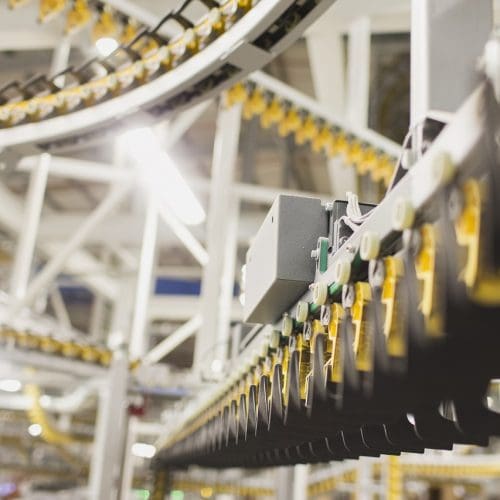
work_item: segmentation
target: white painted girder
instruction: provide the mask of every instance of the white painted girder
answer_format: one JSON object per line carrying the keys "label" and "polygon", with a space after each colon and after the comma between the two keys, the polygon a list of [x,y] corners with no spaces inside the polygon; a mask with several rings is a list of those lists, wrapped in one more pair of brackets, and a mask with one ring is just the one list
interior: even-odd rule
{"label": "white painted girder", "polygon": [[[65,271],[69,274],[80,276],[80,280],[87,285],[90,289],[98,291],[107,298],[113,300],[117,293],[117,285],[115,280],[105,274],[105,271],[99,261],[92,256],[88,251],[80,250],[72,254],[68,259],[65,266]],[[0,183],[0,197],[2,204],[2,210],[0,210],[0,226],[4,227],[9,232],[17,236],[23,228],[23,204],[19,197],[11,192],[4,184]],[[63,244],[61,243],[38,242],[37,245],[40,250],[45,256],[49,257],[55,254]],[[101,271],[100,275],[96,275],[86,276],[81,273],[88,269],[98,269]]]}

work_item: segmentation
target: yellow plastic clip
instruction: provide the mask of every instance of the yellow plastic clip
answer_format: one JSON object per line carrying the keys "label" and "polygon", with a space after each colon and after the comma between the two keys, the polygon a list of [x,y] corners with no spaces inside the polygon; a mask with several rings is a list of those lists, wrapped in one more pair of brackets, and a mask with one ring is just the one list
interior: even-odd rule
{"label": "yellow plastic clip", "polygon": [[280,122],[284,118],[285,114],[282,103],[278,98],[274,98],[271,102],[266,108],[263,112],[260,117],[260,121],[261,125],[264,129],[268,129],[273,125]]}
{"label": "yellow plastic clip", "polygon": [[466,264],[459,278],[465,283],[469,289],[473,288],[478,277],[480,246],[481,214],[481,195],[478,181],[473,179],[468,179],[462,187],[462,191],[464,198],[464,209],[456,222],[455,227],[457,241],[460,246],[466,247],[467,252]]}
{"label": "yellow plastic clip", "polygon": [[349,151],[350,146],[350,142],[344,132],[339,132],[333,134],[331,142],[328,149],[328,156],[331,157],[342,155],[346,158]]}
{"label": "yellow plastic clip", "polygon": [[497,271],[489,272],[481,268],[481,240],[482,196],[480,183],[475,179],[469,179],[464,184],[462,188],[464,199],[464,209],[455,224],[456,237],[459,245],[466,248],[466,259],[465,266],[461,273],[459,278],[464,281],[470,294],[475,301],[485,305],[500,305],[500,275]]}
{"label": "yellow plastic clip", "polygon": [[244,119],[249,120],[256,116],[262,114],[265,110],[267,106],[266,100],[261,90],[255,89],[247,100],[244,104],[242,113]]}
{"label": "yellow plastic clip", "polygon": [[339,331],[344,315],[344,310],[340,304],[334,303],[331,307],[330,321],[328,327],[329,340],[331,343],[331,358],[327,365],[331,366],[330,377],[330,381],[338,383],[342,381],[342,361],[340,353],[341,343],[339,335]]}
{"label": "yellow plastic clip", "polygon": [[278,133],[281,137],[285,137],[292,133],[296,132],[302,124],[302,119],[301,119],[297,110],[292,108],[285,115],[283,119],[279,122],[278,129]]}
{"label": "yellow plastic clip", "polygon": [[302,145],[309,141],[315,140],[313,139],[318,136],[319,132],[318,127],[315,120],[312,116],[308,116],[301,124],[299,128],[295,132],[295,141],[297,145]]}
{"label": "yellow plastic clip", "polygon": [[32,0],[9,0],[8,3],[8,7],[11,9],[15,9],[23,6],[29,3]]}
{"label": "yellow plastic clip", "polygon": [[231,87],[226,93],[226,97],[225,101],[228,108],[234,105],[244,103],[248,98],[248,92],[246,87],[243,83],[239,82]]}
{"label": "yellow plastic clip", "polygon": [[375,149],[369,146],[365,146],[362,151],[359,160],[357,164],[357,169],[359,174],[362,175],[372,172],[375,167],[377,163],[378,159],[377,153]]}
{"label": "yellow plastic clip", "polygon": [[123,28],[122,32],[120,36],[120,43],[125,45],[129,43],[137,36],[138,32],[138,23],[133,19],[129,19]]}
{"label": "yellow plastic clip", "polygon": [[105,7],[94,25],[92,29],[92,37],[94,41],[104,37],[115,38],[117,35],[119,30],[119,26],[111,9]]}
{"label": "yellow plastic clip", "polygon": [[370,371],[372,368],[372,341],[365,315],[365,306],[372,298],[370,285],[365,282],[357,282],[355,285],[355,300],[351,310],[352,318],[352,322],[355,328],[355,333],[353,346],[356,359],[356,366],[359,371]]}
{"label": "yellow plastic clip", "polygon": [[402,261],[395,257],[387,257],[384,259],[385,277],[382,288],[382,302],[385,307],[384,332],[387,343],[387,351],[392,356],[401,357],[406,354],[406,344],[404,336],[403,318],[398,310],[397,301],[397,290],[399,279],[404,275],[404,267]]}
{"label": "yellow plastic clip", "polygon": [[305,340],[302,334],[297,335],[297,350],[299,353],[299,378],[300,398],[305,400],[307,396],[307,379],[310,372],[311,364],[310,350],[310,346],[309,342]]}
{"label": "yellow plastic clip", "polygon": [[421,242],[421,247],[415,261],[417,278],[422,282],[421,294],[422,298],[419,308],[425,319],[427,332],[432,336],[437,336],[439,337],[443,335],[442,318],[439,311],[436,277],[435,273],[437,246],[437,237],[435,227],[430,224],[425,224],[420,228]]}
{"label": "yellow plastic clip", "polygon": [[43,23],[47,22],[55,16],[62,12],[66,6],[66,0],[40,0],[39,7],[39,14],[38,18],[39,22]]}
{"label": "yellow plastic clip", "polygon": [[364,150],[363,144],[358,140],[354,140],[350,142],[345,155],[347,162],[356,168],[359,174],[363,173],[360,169],[362,162]]}
{"label": "yellow plastic clip", "polygon": [[89,22],[90,22],[92,14],[88,4],[87,0],[74,0],[72,7],[69,11],[67,15],[65,30],[66,34],[72,34],[81,29]]}
{"label": "yellow plastic clip", "polygon": [[333,135],[329,127],[325,125],[321,129],[316,136],[312,139],[311,146],[312,151],[316,153],[320,153],[326,151],[328,145],[331,140]]}
{"label": "yellow plastic clip", "polygon": [[383,154],[383,155],[378,156],[373,168],[371,171],[371,177],[374,182],[378,182],[382,181],[385,186],[389,185],[391,179],[394,171],[395,165],[393,159],[387,155]]}

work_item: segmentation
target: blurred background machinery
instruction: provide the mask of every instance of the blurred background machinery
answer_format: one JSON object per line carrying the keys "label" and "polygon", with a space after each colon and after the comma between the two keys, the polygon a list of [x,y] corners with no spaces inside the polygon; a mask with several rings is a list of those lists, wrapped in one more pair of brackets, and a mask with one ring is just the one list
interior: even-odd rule
{"label": "blurred background machinery", "polygon": [[0,0],[0,498],[52,499],[275,498],[439,499],[500,498],[500,376],[498,328],[500,323],[499,162],[500,42],[496,32],[500,2],[489,0],[188,0],[182,3],[141,0]]}

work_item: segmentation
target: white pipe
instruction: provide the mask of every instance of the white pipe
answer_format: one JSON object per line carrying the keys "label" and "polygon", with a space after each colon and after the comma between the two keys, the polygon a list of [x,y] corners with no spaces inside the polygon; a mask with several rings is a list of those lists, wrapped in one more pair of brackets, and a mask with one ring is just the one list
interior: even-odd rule
{"label": "white pipe", "polygon": [[146,209],[146,214],[144,227],[139,270],[137,279],[136,294],[133,319],[130,337],[129,352],[132,359],[139,359],[144,353],[145,345],[146,329],[147,325],[149,300],[152,290],[152,281],[154,269],[158,228],[158,213],[157,204],[153,196],[150,196]]}
{"label": "white pipe", "polygon": [[174,121],[167,122],[166,127],[166,145],[167,149],[171,149],[184,135],[191,127],[210,106],[214,102],[210,99],[202,102],[194,106],[179,114],[179,115]]}
{"label": "white pipe", "polygon": [[57,319],[63,328],[71,331],[72,327],[69,315],[65,305],[64,300],[58,286],[56,285],[51,289],[49,297]]}
{"label": "white pipe", "polygon": [[142,364],[149,365],[156,363],[162,359],[195,333],[202,325],[202,320],[200,315],[196,315],[163,340],[144,356]]}
{"label": "white pipe", "polygon": [[224,257],[220,287],[220,294],[218,304],[218,326],[216,340],[217,347],[215,348],[214,359],[226,361],[228,353],[228,340],[230,336],[230,328],[236,269],[238,245],[238,228],[240,212],[240,203],[238,199],[231,199],[227,216],[224,250]]}
{"label": "white pipe", "polygon": [[[92,182],[112,183],[126,181],[133,178],[134,173],[129,170],[116,168],[109,164],[65,157],[52,156],[49,173],[54,176]],[[243,183],[234,183],[233,187],[235,195],[243,201],[254,203],[272,204],[278,194],[285,194],[320,198],[325,201],[331,201],[331,197],[311,192],[270,187]],[[186,176],[186,182],[195,189],[206,193],[211,188],[209,179],[193,176]],[[22,158],[17,167],[19,171],[28,172],[35,168],[38,156],[30,156]]]}
{"label": "white pipe", "polygon": [[163,221],[173,232],[185,246],[186,248],[200,264],[201,266],[205,266],[208,262],[208,255],[206,250],[196,238],[189,230],[175,215],[165,204],[160,204],[158,207],[160,217]]}
{"label": "white pipe", "polygon": [[[220,320],[221,288],[224,261],[229,257],[225,255],[228,232],[227,218],[231,210],[234,175],[237,160],[242,108],[240,104],[227,109],[222,104],[219,108],[216,126],[216,132],[213,150],[212,169],[209,209],[206,230],[206,245],[210,260],[204,269],[201,287],[201,310],[203,321],[203,328],[198,331],[195,344],[194,361],[195,370],[200,370],[202,366],[206,364],[208,355],[212,359],[223,352],[219,345],[220,341],[225,343],[226,339],[222,339],[220,332],[221,325]],[[218,357],[218,361],[225,361],[224,357]],[[225,326],[221,329],[226,332]]]}
{"label": "white pipe", "polygon": [[31,172],[26,204],[23,216],[23,229],[20,233],[11,280],[11,293],[15,299],[20,300],[25,296],[27,288],[34,254],[35,246],[46,187],[49,167],[51,160],[50,154],[44,153],[37,158],[36,166]]}
{"label": "white pipe", "polygon": [[129,191],[130,187],[130,183],[125,183],[115,187],[101,203],[88,217],[64,246],[44,267],[32,281],[23,300],[17,303],[13,308],[11,317],[14,317],[23,307],[31,304],[42,290],[49,285],[61,270],[73,252],[79,249],[93,230],[123,199]]}

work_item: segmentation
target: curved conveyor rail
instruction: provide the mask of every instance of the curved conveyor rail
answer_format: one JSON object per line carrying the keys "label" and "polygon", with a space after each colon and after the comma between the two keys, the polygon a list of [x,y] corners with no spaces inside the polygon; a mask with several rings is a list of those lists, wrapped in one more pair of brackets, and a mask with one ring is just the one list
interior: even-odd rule
{"label": "curved conveyor rail", "polygon": [[[260,0],[254,4],[245,0],[228,0],[221,4],[208,0],[203,1],[208,12],[198,23],[192,23],[182,14],[191,1],[187,0],[181,8],[167,15],[154,30],[144,32],[126,46],[122,46],[104,60],[96,59],[79,68],[66,70],[67,81],[73,82],[60,89],[50,80],[42,78],[21,87],[22,97],[4,101],[0,108],[0,151],[11,149],[22,155],[66,150],[112,136],[120,129],[152,122],[163,116],[210,97],[266,64],[296,40],[312,22],[320,16],[335,0]],[[181,26],[181,33],[170,41],[159,36],[157,32],[167,22]]]}

